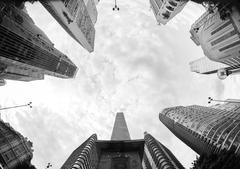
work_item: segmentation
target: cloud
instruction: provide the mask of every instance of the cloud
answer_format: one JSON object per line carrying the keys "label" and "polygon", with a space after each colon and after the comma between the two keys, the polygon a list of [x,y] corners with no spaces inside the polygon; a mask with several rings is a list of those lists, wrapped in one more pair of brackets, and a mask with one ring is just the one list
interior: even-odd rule
{"label": "cloud", "polygon": [[[203,12],[202,8],[192,3],[188,4],[182,13],[165,26],[158,26],[147,1],[119,1],[120,12],[112,12],[113,2],[102,1],[97,7],[99,13],[96,29],[95,52],[90,54],[71,38],[67,34],[39,3],[28,4],[27,8],[29,13],[38,26],[48,35],[58,49],[64,53],[78,66],[79,70],[75,79],[61,79],[46,76],[45,80],[27,83],[11,81],[5,86],[0,88],[1,97],[0,104],[4,106],[18,104],[32,101],[34,106],[33,110],[20,109],[16,112],[10,110],[1,116],[10,123],[18,130],[33,141],[34,151],[34,163],[39,168],[44,168],[49,161],[53,164],[53,169],[59,169],[71,152],[93,133],[97,133],[99,139],[109,139],[110,137],[116,111],[124,111],[132,138],[143,138],[143,132],[147,131],[171,149],[186,168],[190,166],[195,154],[175,137],[158,119],[158,113],[164,108],[179,105],[186,105],[195,104],[204,105],[209,94],[214,95],[223,89],[222,85],[212,76],[199,75],[190,72],[188,62],[203,56],[202,50],[191,41],[189,31],[191,25]],[[224,96],[226,91],[233,92],[231,88],[224,87]],[[229,80],[225,83],[239,83],[238,80]]]}

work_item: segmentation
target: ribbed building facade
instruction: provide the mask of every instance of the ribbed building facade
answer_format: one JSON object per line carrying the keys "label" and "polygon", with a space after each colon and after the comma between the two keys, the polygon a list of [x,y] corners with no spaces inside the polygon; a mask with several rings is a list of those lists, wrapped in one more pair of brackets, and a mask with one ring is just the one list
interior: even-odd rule
{"label": "ribbed building facade", "polygon": [[144,140],[145,140],[144,150],[143,163],[143,169],[152,169],[156,168],[163,169],[185,169],[172,153],[169,149],[162,144],[151,135],[145,132]]}
{"label": "ribbed building facade", "polygon": [[213,152],[217,153],[218,152],[224,149],[227,150],[231,150],[240,155],[239,145],[240,147],[240,117],[239,104],[238,106],[231,104],[222,104],[220,105],[216,105],[211,107],[207,107],[195,105],[185,107],[181,106],[164,109],[159,115],[160,121],[181,140],[191,148],[198,154],[209,154]]}
{"label": "ribbed building facade", "polygon": [[13,169],[16,167],[24,164],[31,165],[31,160],[33,156],[32,143],[29,141],[23,136],[18,132],[12,128],[9,124],[4,122],[5,121],[0,120],[0,166],[1,166],[5,169]]}
{"label": "ribbed building facade", "polygon": [[97,12],[96,5],[94,0],[66,0],[52,1],[44,0],[39,2],[43,3],[42,4],[48,11],[64,29],[66,32],[82,46],[90,52],[93,52],[94,50],[95,31],[94,24],[96,23],[97,19]]}
{"label": "ribbed building facade", "polygon": [[39,80],[44,79],[44,75],[49,75],[62,78],[73,78],[77,72],[77,68],[75,64],[65,55],[56,49],[52,43],[44,33],[35,25],[33,21],[29,16],[24,8],[19,8],[15,6],[12,1],[1,1],[0,4],[0,76],[1,84],[5,84],[4,79],[17,80],[22,81],[26,81]]}
{"label": "ribbed building facade", "polygon": [[232,70],[239,71],[240,65],[240,57],[239,53],[240,45],[240,23],[239,19],[240,17],[240,13],[237,8],[233,7],[220,7],[216,7],[211,10],[209,10],[202,15],[192,26],[190,31],[191,35],[191,39],[195,42],[196,45],[201,46],[203,50],[205,55],[211,60],[216,62],[220,62],[229,66],[229,68],[225,71]]}
{"label": "ribbed building facade", "polygon": [[164,24],[164,25],[169,21],[175,16],[182,11],[182,10],[185,6],[187,4],[188,0],[149,0],[151,8],[158,23],[160,24]]}
{"label": "ribbed building facade", "polygon": [[163,145],[152,136],[145,132],[144,139],[136,140],[131,140],[123,113],[117,113],[116,119],[114,125],[111,140],[98,140],[96,134],[93,135],[74,151],[60,169],[83,169],[87,168],[98,169],[157,169],[183,169],[183,167],[180,163],[171,152]]}
{"label": "ribbed building facade", "polygon": [[62,169],[79,169],[96,168],[98,163],[98,156],[96,148],[96,144],[97,136],[98,135],[94,134],[90,137],[82,144],[75,150],[73,152],[63,165],[61,168]]}

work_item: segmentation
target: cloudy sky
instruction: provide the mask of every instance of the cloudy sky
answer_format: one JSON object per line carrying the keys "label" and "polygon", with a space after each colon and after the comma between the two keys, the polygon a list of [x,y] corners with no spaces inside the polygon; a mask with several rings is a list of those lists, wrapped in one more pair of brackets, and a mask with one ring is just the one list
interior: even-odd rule
{"label": "cloudy sky", "polygon": [[46,76],[44,81],[24,82],[8,81],[6,86],[0,88],[0,103],[2,107],[26,103],[32,100],[34,108],[30,109],[25,108],[13,110],[3,111],[2,118],[6,121],[10,122],[12,126],[33,142],[34,156],[32,163],[39,169],[44,168],[49,161],[53,164],[53,169],[59,169],[71,152],[93,133],[97,133],[99,139],[110,139],[111,132],[116,111],[124,111],[132,139],[143,138],[143,132],[147,131],[169,148],[186,168],[189,168],[196,155],[192,150],[174,136],[158,119],[159,112],[164,108],[179,105],[206,105],[208,95],[219,99],[232,98],[239,98],[240,94],[235,92],[240,84],[240,77],[232,76],[223,81],[218,80],[216,75],[200,75],[190,72],[188,63],[203,56],[202,50],[191,41],[189,31],[191,24],[205,11],[202,7],[190,2],[181,13],[165,26],[159,26],[156,22],[148,0],[136,1],[117,1],[121,11],[111,11],[115,1],[103,1],[98,4],[98,20],[95,26],[96,30],[95,49],[94,53],[89,53],[85,50],[68,35],[39,3],[27,4],[27,10],[35,22],[48,36],[59,50],[69,56],[79,68],[76,78],[67,80]]}

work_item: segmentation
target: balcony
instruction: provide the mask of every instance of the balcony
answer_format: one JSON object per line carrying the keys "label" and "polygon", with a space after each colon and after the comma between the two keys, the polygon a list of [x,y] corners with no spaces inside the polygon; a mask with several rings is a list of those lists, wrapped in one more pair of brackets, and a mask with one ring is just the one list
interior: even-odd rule
{"label": "balcony", "polygon": [[177,5],[177,3],[173,1],[169,1],[168,3],[173,6],[176,7]]}

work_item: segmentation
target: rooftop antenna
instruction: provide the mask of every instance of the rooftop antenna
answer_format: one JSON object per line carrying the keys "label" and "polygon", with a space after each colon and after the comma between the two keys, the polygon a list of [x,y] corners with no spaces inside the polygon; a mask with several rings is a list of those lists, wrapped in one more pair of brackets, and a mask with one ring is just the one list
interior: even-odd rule
{"label": "rooftop antenna", "polygon": [[119,12],[120,9],[117,5],[117,4],[116,0],[115,1],[115,6],[113,7],[113,11],[118,10]]}

